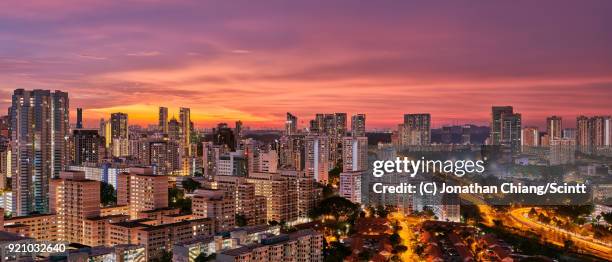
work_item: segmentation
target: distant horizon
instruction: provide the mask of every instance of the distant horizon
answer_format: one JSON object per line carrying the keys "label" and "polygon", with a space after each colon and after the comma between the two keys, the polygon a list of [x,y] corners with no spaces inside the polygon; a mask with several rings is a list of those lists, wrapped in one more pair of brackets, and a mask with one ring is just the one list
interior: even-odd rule
{"label": "distant horizon", "polygon": [[[247,122],[237,119],[223,120],[207,122],[203,124],[192,121],[196,129],[211,129],[215,127],[220,123],[227,123],[230,127],[234,126],[236,121],[242,121],[244,126],[256,130],[283,130],[285,120],[280,120],[277,125],[263,126],[258,125],[252,126]],[[461,122],[441,123],[435,121],[435,116],[431,115],[432,124],[430,129],[438,129],[447,126],[455,126],[472,125],[480,127],[490,127],[490,120],[479,122]],[[359,112],[353,114],[360,114],[362,113],[366,115],[366,131],[373,131],[396,130],[398,125],[403,123],[403,114],[399,117],[397,122],[391,126],[375,127],[371,127],[369,123],[372,119],[368,118],[368,113]],[[561,116],[562,120],[562,128],[576,128],[576,118],[580,116],[585,116],[589,117],[598,116],[610,116],[610,114],[598,114],[594,115],[580,114],[570,118],[569,125],[566,117],[556,114],[551,114],[546,116],[548,117],[553,116]],[[86,109],[83,109],[84,129],[94,129],[98,128],[100,119],[86,121]],[[144,128],[158,125],[158,121],[144,122],[132,122],[128,112],[128,122],[129,126],[138,126]],[[303,118],[298,115],[298,128],[303,129],[309,127],[309,121],[315,118],[316,112],[310,117]],[[546,117],[545,117],[537,124],[522,124],[522,127],[536,127],[541,131],[546,128]],[[351,121],[351,113],[339,111],[332,112],[328,111],[321,111],[320,113],[347,113],[347,128],[350,129]],[[71,126],[76,123],[76,108],[71,108],[70,119]],[[191,112],[192,120],[194,115],[197,116],[197,112],[192,111]],[[428,112],[408,112],[404,114],[424,113]],[[169,110],[168,120],[172,119],[173,117]],[[103,119],[108,120],[110,117],[110,113]],[[158,117],[158,113],[150,114],[154,117]],[[178,121],[178,111],[174,116]],[[515,113],[521,113],[514,108]],[[123,112],[119,110],[111,113]],[[523,119],[526,117],[522,114]]]}

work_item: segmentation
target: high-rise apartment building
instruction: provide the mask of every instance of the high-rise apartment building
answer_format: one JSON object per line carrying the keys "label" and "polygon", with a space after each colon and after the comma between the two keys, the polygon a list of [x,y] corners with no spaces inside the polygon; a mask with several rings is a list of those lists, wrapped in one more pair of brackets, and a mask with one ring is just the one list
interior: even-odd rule
{"label": "high-rise apartment building", "polygon": [[139,212],[146,211],[168,207],[168,177],[161,175],[153,175],[153,170],[150,168],[130,168],[130,172],[120,174],[117,179],[117,205],[129,205],[129,214],[132,219],[136,219]]}
{"label": "high-rise apartment building", "polygon": [[362,203],[361,192],[361,185],[362,181],[361,179],[364,174],[365,176],[365,171],[354,171],[351,170],[347,171],[343,171],[340,175],[340,182],[339,195],[349,200],[354,203]]}
{"label": "high-rise apartment building", "polygon": [[513,110],[512,106],[492,106],[492,114],[490,130],[490,137],[489,137],[491,145],[501,145],[502,137],[501,139],[502,127],[502,115],[509,115],[513,114]]}
{"label": "high-rise apartment building", "polygon": [[112,154],[112,149],[111,145],[112,139],[112,131],[110,121],[106,121],[103,117],[102,119],[101,117],[98,131],[100,136],[104,138],[105,142],[104,146],[107,151],[111,151],[108,153]]}
{"label": "high-rise apartment building", "polygon": [[588,149],[587,148],[591,146],[592,136],[592,124],[589,118],[585,116],[578,116],[577,118],[576,129],[577,130],[576,137],[576,142],[577,146],[583,151]]}
{"label": "high-rise apartment building", "polygon": [[285,129],[285,135],[292,135],[297,133],[297,130],[298,120],[297,116],[292,115],[291,113],[287,112],[286,116]]}
{"label": "high-rise apartment building", "polygon": [[558,139],[554,139],[550,140],[550,148],[549,165],[557,165],[574,164],[575,160],[576,143],[574,139],[560,138]]}
{"label": "high-rise apartment building", "polygon": [[[2,191],[6,190],[7,184],[7,178],[11,176],[12,172],[12,168],[11,164],[12,160],[11,149],[7,147],[4,147],[0,148],[0,191]],[[5,210],[9,211],[12,210],[5,205],[3,206]]]}
{"label": "high-rise apartment building", "polygon": [[343,171],[340,175],[340,185],[339,192],[341,196],[355,203],[361,203],[361,177],[368,168],[368,161],[367,156],[368,142],[367,137],[345,137],[343,140]]}
{"label": "high-rise apartment building", "polygon": [[227,124],[228,123],[219,123],[216,128],[213,129],[213,143],[214,145],[218,145],[226,147],[231,151],[235,151],[236,149],[236,137],[233,131]]}
{"label": "high-rise apartment building", "polygon": [[593,130],[593,145],[598,147],[603,146],[612,146],[612,116],[595,116],[591,118]]}
{"label": "high-rise apartment building", "polygon": [[169,133],[168,132],[168,108],[166,107],[159,107],[159,122],[158,126],[161,132],[165,134]]}
{"label": "high-rise apartment building", "polygon": [[297,180],[297,183],[290,182],[289,185],[296,187],[295,191],[297,191],[297,213],[298,219],[302,219],[307,220],[311,211],[315,208],[319,196],[315,179],[308,175],[304,171],[288,170],[280,170],[281,177],[290,181]]}
{"label": "high-rise apartment building", "polygon": [[169,120],[167,128],[168,130],[167,134],[169,139],[178,143],[181,143],[181,137],[182,133],[181,129],[181,125],[177,119],[173,117]]}
{"label": "high-rise apartment building", "polygon": [[368,141],[367,137],[343,137],[343,158],[343,172],[356,171],[364,171],[368,169],[368,160],[367,155],[368,145]]}
{"label": "high-rise apartment building", "polygon": [[576,131],[576,144],[581,151],[586,152],[591,152],[596,149],[604,147],[608,147],[612,146],[612,116],[596,116],[589,118],[585,116],[577,116]]}
{"label": "high-rise apartment building", "polygon": [[311,133],[314,134],[324,135],[327,136],[329,145],[329,151],[328,155],[329,161],[333,165],[338,162],[341,158],[342,148],[342,138],[346,135],[347,131],[347,113],[334,113],[332,114],[316,114],[315,119],[312,123],[316,126],[311,126]]}
{"label": "high-rise apartment building", "polygon": [[255,185],[255,194],[266,198],[267,221],[294,221],[298,216],[298,203],[297,180],[294,178],[284,177],[279,174],[263,173],[253,173],[247,178],[247,182]]}
{"label": "high-rise apartment building", "polygon": [[366,135],[366,123],[365,125],[366,118],[365,114],[356,114],[351,117],[351,135],[354,137],[365,137]]}
{"label": "high-rise apartment building", "polygon": [[534,147],[536,147],[540,145],[539,140],[539,132],[537,127],[526,127],[522,129],[522,137],[521,141],[523,146]]}
{"label": "high-rise apartment building", "polygon": [[49,192],[50,212],[57,213],[59,241],[63,241],[71,243],[86,243],[90,235],[85,234],[84,225],[85,219],[98,216],[100,215],[100,181],[85,179],[85,172],[75,171],[64,171],[60,173],[60,177],[51,181]]}
{"label": "high-rise apartment building", "polygon": [[[256,195],[256,189],[254,184],[250,183],[238,183],[235,188],[235,213],[242,216],[246,220],[246,224],[251,226],[256,225],[262,225],[267,223],[267,200],[265,196],[260,195]],[[236,225],[240,226],[239,224]]]}
{"label": "high-rise apartment building", "polygon": [[75,129],[77,130],[73,130],[72,141],[73,146],[72,159],[73,165],[81,165],[84,163],[97,163],[104,158],[105,146],[104,148],[105,141],[104,137],[100,136],[97,130]]}
{"label": "high-rise apartment building", "polygon": [[[267,197],[258,193],[256,185],[248,181],[247,177],[227,176],[220,175],[218,176],[214,176],[214,181],[210,184],[210,188],[221,190],[224,194],[224,198],[230,201],[233,201],[234,213],[242,216],[246,219],[246,223],[249,225],[265,224],[267,220]],[[237,224],[240,221],[236,221]]]}
{"label": "high-rise apartment building", "polygon": [[79,129],[83,128],[83,123],[82,112],[82,108],[77,108],[77,116],[76,129]]}
{"label": "high-rise apartment building", "polygon": [[11,126],[11,139],[13,207],[13,213],[18,216],[28,215],[33,212],[45,213],[49,211],[49,201],[48,197],[49,183],[51,178],[58,175],[67,166],[69,159],[69,150],[67,138],[69,134],[69,101],[67,93],[59,91],[52,92],[48,90],[34,90],[28,91],[21,89],[16,89],[13,94],[10,110]]}
{"label": "high-rise apartment building", "polygon": [[150,166],[154,168],[156,174],[166,175],[170,175],[181,168],[180,161],[180,151],[181,149],[177,141],[151,138],[140,139],[139,143],[140,153],[139,158],[142,164],[146,166]]}
{"label": "high-rise apartment building", "polygon": [[212,141],[207,141],[202,143],[202,158],[203,176],[208,177],[215,174],[217,169],[218,163],[221,155],[228,153],[225,149],[227,148],[218,145],[214,145]]}
{"label": "high-rise apartment building", "polygon": [[226,154],[219,156],[217,163],[217,174],[227,176],[240,176],[244,177],[248,175],[247,160],[245,156],[243,151],[237,151],[235,152],[230,152]]}
{"label": "high-rise apartment building", "polygon": [[490,143],[493,145],[504,145],[510,147],[514,151],[519,151],[521,147],[522,123],[520,114],[513,112],[513,108],[510,106],[494,106],[492,109],[492,118],[490,130]]}
{"label": "high-rise apartment building", "polygon": [[180,110],[179,114],[179,118],[181,126],[181,132],[182,144],[185,149],[185,153],[189,156],[191,155],[190,149],[191,139],[191,130],[192,130],[191,126],[190,109],[181,107]]}
{"label": "high-rise apartment building", "polygon": [[276,150],[269,150],[265,151],[260,149],[254,149],[255,153],[248,153],[249,158],[248,159],[249,169],[249,173],[253,172],[262,173],[277,173],[279,160],[278,154]]}
{"label": "high-rise apartment building", "polygon": [[241,120],[235,122],[235,124],[234,133],[236,137],[236,143],[235,145],[236,149],[242,149],[241,147],[241,143],[244,135],[243,124]]}
{"label": "high-rise apartment building", "polygon": [[128,119],[128,114],[119,112],[117,113],[112,113],[110,121],[111,131],[111,139],[112,155],[116,157],[123,157],[129,155],[129,142]]}
{"label": "high-rise apartment building", "polygon": [[214,219],[215,228],[215,232],[226,232],[235,227],[235,212],[234,199],[228,198],[223,190],[209,190],[199,189],[194,192],[192,199],[192,212],[195,218],[210,218]]}
{"label": "high-rise apartment building", "polygon": [[522,142],[521,141],[521,129],[522,123],[521,118],[521,114],[516,113],[514,114],[504,114],[501,119],[502,123],[501,128],[501,144],[509,147],[516,152],[520,151]]}
{"label": "high-rise apartment building", "polygon": [[329,138],[324,135],[308,135],[305,139],[305,170],[308,175],[315,178],[316,182],[327,183],[328,179],[328,172],[330,169],[329,157],[330,149],[330,145]]}
{"label": "high-rise apartment building", "polygon": [[405,145],[429,145],[431,142],[431,133],[430,129],[431,125],[431,116],[427,113],[422,114],[404,114],[404,122],[400,129],[398,132],[400,136],[400,144]]}
{"label": "high-rise apartment building", "polygon": [[284,136],[280,137],[280,144],[279,165],[280,167],[302,171],[305,169],[305,134],[298,134],[300,135]]}
{"label": "high-rise apartment building", "polygon": [[562,138],[567,139],[576,139],[576,129],[574,128],[564,128],[562,131]]}
{"label": "high-rise apartment building", "polygon": [[562,138],[562,132],[561,134],[562,128],[562,118],[558,116],[551,116],[546,119],[547,133],[549,135],[549,139],[553,140]]}

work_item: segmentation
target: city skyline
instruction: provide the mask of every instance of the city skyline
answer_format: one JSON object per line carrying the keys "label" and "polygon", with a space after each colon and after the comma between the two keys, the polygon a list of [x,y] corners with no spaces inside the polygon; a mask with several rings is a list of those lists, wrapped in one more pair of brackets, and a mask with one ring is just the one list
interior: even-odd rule
{"label": "city skyline", "polygon": [[[165,116],[166,121],[166,125],[172,121],[179,121],[176,123],[181,123],[180,118],[180,109],[183,108],[189,110],[189,107],[176,108],[176,115],[171,108],[160,106],[157,112],[153,112],[155,119],[149,121],[150,114],[147,114],[147,119],[145,123],[138,119],[135,124],[130,116],[125,110],[116,110],[111,112],[107,115],[102,115],[101,119],[91,119],[91,123],[85,122],[81,128],[77,127],[78,123],[78,111],[83,108],[70,109],[70,124],[72,128],[81,129],[100,129],[100,120],[111,121],[113,114],[126,114],[128,119],[128,126],[138,126],[142,128],[146,128],[152,126],[160,126],[160,109],[166,110],[167,116]],[[547,132],[547,124],[550,117],[557,117],[563,119],[563,128],[570,128],[575,129],[577,121],[582,117],[603,116],[610,116],[610,111],[604,111],[609,113],[595,114],[584,114],[580,113],[574,116],[568,116],[571,118],[559,117],[562,115],[566,115],[561,112],[547,114],[544,119],[532,119],[531,124],[526,124],[520,125],[526,128],[530,128],[534,127]],[[443,127],[467,125],[471,125],[491,127],[491,107],[515,107],[511,105],[493,105],[487,110],[488,118],[480,120],[462,122],[457,120],[446,122],[436,121],[435,116],[431,116],[431,129],[439,129]],[[212,119],[208,122],[198,124],[192,119],[191,121],[196,129],[212,129],[222,122],[231,126],[240,121],[242,125],[242,119]],[[316,119],[316,115],[324,112],[331,113],[347,113],[346,111],[334,112],[329,112],[322,110],[309,115],[303,116],[291,114],[293,112],[285,112],[285,114],[290,114],[298,119],[297,128],[301,130],[309,128],[310,121]],[[397,128],[397,125],[402,123],[402,119],[415,112],[405,112],[400,114],[398,119],[389,126],[375,127],[370,127],[369,121],[377,122],[368,117],[368,127],[364,130],[371,131],[393,130]],[[279,122],[273,122],[268,125],[261,126],[256,124],[252,126],[247,123],[246,127],[264,130],[275,130],[282,131],[285,127],[286,120],[280,119]],[[358,115],[369,115],[362,112],[349,112],[348,114],[353,116]],[[427,112],[421,112],[417,114],[430,114]],[[40,90],[43,91],[52,92],[52,90]],[[349,128],[352,122],[347,122]]]}
{"label": "city skyline", "polygon": [[605,1],[591,1],[587,3],[523,2],[508,4],[481,3],[469,6],[465,3],[442,5],[423,3],[399,3],[389,4],[340,2],[334,3],[296,2],[289,5],[280,1],[257,5],[247,2],[207,2],[183,1],[171,4],[152,1],[136,1],[116,3],[92,1],[85,5],[70,1],[55,1],[43,4],[26,1],[11,1],[0,12],[0,37],[4,43],[0,49],[0,107],[8,108],[12,91],[17,88],[62,90],[71,94],[71,123],[75,122],[76,107],[82,107],[85,127],[95,127],[101,117],[108,118],[112,112],[126,112],[132,124],[156,124],[159,106],[169,107],[169,116],[179,118],[178,107],[191,107],[193,121],[197,127],[212,127],[218,122],[244,121],[248,126],[281,128],[287,111],[299,116],[301,128],[318,112],[366,113],[370,128],[394,128],[404,113],[431,113],[433,127],[456,123],[489,124],[491,106],[509,105],[522,114],[524,125],[544,126],[546,117],[556,115],[563,117],[565,126],[573,126],[577,115],[608,115],[612,110],[609,101],[612,91],[612,55],[608,50],[612,40],[607,32],[612,4]]}
{"label": "city skyline", "polygon": [[0,2],[0,213],[0,261],[49,261],[198,262],[285,261],[289,262],[378,261],[612,261],[612,30],[612,0],[571,1],[567,0],[509,1],[462,0],[435,2],[406,1],[236,0],[110,0],[5,0]]}

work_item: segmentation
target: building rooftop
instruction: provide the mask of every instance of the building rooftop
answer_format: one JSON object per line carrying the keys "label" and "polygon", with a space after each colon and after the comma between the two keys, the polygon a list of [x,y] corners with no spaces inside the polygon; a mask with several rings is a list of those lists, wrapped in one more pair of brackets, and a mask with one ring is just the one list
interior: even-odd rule
{"label": "building rooftop", "polygon": [[152,221],[154,221],[150,219],[140,219],[136,220],[125,221],[121,222],[113,223],[111,224],[113,225],[130,228],[139,227],[149,227],[150,225],[145,224],[142,222]]}
{"label": "building rooftop", "polygon": [[127,215],[123,215],[120,214],[116,215],[100,216],[90,217],[85,219],[88,220],[96,220],[94,221],[101,220],[105,220],[110,219],[121,218],[128,217]]}
{"label": "building rooftop", "polygon": [[33,240],[32,238],[24,237],[17,234],[3,231],[0,231],[0,242],[14,242],[23,240],[27,240],[31,239]]}
{"label": "building rooftop", "polygon": [[263,246],[264,245],[258,244],[254,244],[246,246],[245,246],[233,249],[227,250],[220,253],[223,254],[231,256],[238,256],[246,254],[251,252],[255,248]]}

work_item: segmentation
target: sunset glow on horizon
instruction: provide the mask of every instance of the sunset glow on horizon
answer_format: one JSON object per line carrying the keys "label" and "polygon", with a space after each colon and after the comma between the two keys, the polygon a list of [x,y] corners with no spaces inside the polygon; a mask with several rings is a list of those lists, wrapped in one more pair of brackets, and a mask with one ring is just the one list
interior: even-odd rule
{"label": "sunset glow on horizon", "polygon": [[401,122],[403,113],[431,113],[434,127],[449,124],[488,124],[492,105],[510,105],[523,116],[524,125],[543,125],[546,116],[561,115],[568,126],[574,126],[577,115],[612,115],[612,1],[517,1],[492,3],[488,1],[448,1],[445,5],[421,2],[414,3],[390,1],[383,5],[373,2],[343,1],[170,1],[140,0],[122,1],[88,0],[19,1],[7,0],[0,4],[0,108],[8,108],[13,89],[56,89],[69,92],[72,119],[78,106],[84,108],[85,127],[97,127],[100,118],[108,118],[111,112],[128,112],[130,124],[157,124],[158,106],[166,106],[177,119],[179,107],[191,107],[191,117],[197,128],[212,127],[219,122],[243,121],[247,126],[281,128],[287,111],[299,116],[300,128],[317,113],[329,112],[366,113],[368,128],[392,128]]}

